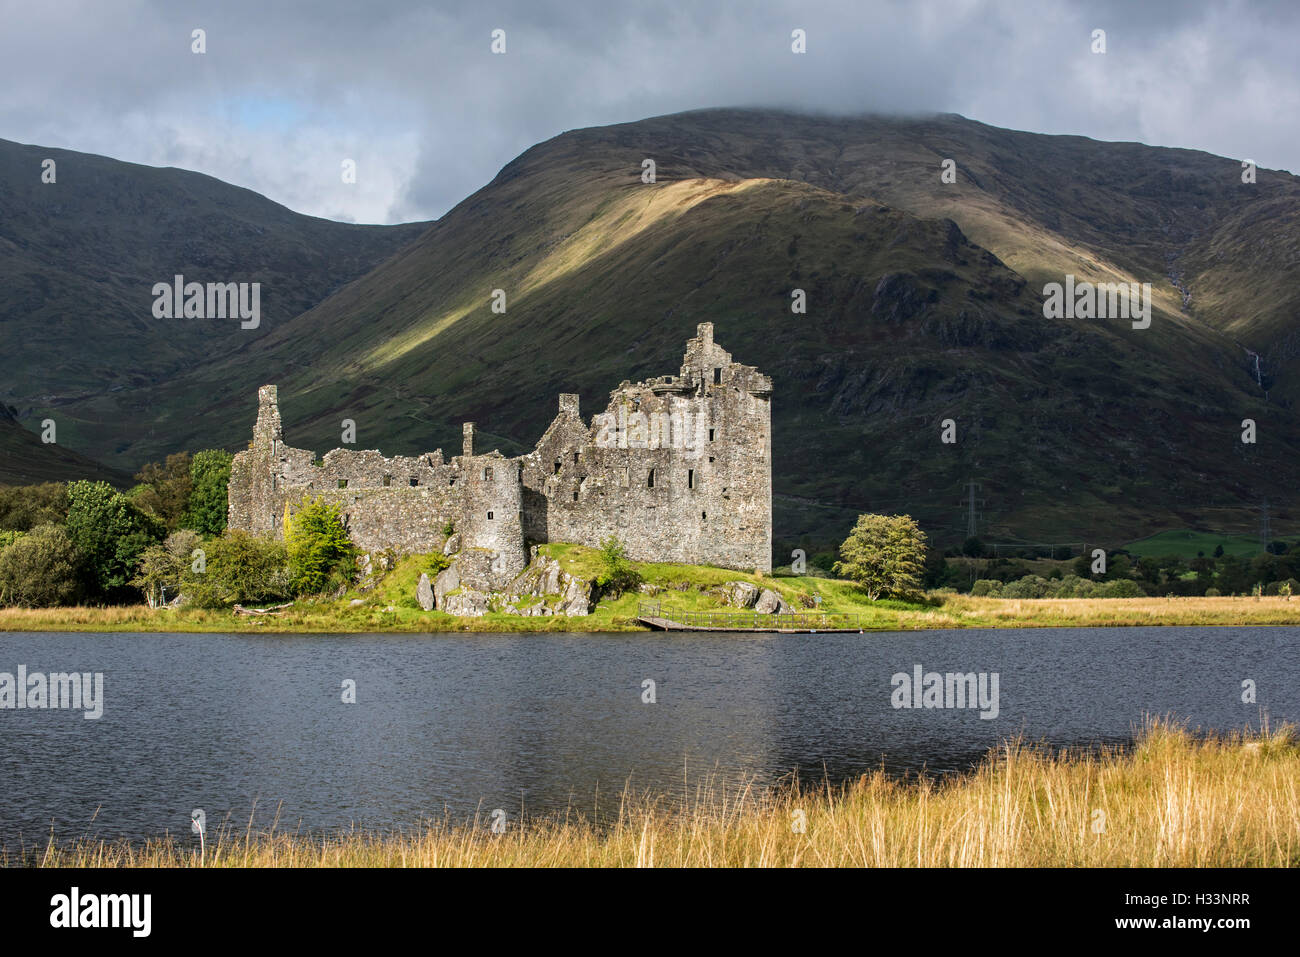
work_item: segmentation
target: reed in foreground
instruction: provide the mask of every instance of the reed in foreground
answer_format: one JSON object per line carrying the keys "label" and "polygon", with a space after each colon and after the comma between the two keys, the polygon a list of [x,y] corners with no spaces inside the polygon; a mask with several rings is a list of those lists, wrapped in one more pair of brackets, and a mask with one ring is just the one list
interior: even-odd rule
{"label": "reed in foreground", "polygon": [[[535,820],[494,835],[486,822],[429,824],[401,836],[352,833],[324,839],[282,834],[225,834],[208,843],[202,867],[392,866],[667,867],[868,866],[872,867],[1123,866],[1300,866],[1300,743],[1292,727],[1219,737],[1197,737],[1178,725],[1149,723],[1133,749],[1057,755],[1015,741],[994,752],[975,772],[938,783],[927,779],[900,782],[878,771],[842,788],[747,790],[737,794],[701,793],[683,809],[626,798],[614,823],[599,827],[582,820]],[[53,843],[20,862],[47,866],[137,867],[200,866],[199,850],[170,839],[138,847],[122,843]]]}

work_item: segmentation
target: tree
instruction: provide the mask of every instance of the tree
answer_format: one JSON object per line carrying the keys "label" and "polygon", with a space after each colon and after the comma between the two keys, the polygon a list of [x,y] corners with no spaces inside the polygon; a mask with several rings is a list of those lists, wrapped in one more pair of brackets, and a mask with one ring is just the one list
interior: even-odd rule
{"label": "tree", "polygon": [[229,452],[222,450],[206,450],[195,453],[191,462],[191,490],[182,525],[206,536],[219,536],[225,531],[228,512],[228,485],[233,457]]}
{"label": "tree", "polygon": [[317,594],[351,581],[354,574],[357,551],[342,523],[340,506],[317,498],[303,503],[285,523],[285,541],[294,588],[298,594]]}
{"label": "tree", "polygon": [[139,558],[136,575],[129,584],[135,587],[140,588],[151,608],[156,607],[167,600],[166,596],[169,591],[174,599],[180,593],[183,576],[192,563],[192,553],[199,544],[199,536],[191,530],[179,530],[169,535],[164,543],[146,548]]}
{"label": "tree", "polygon": [[66,520],[69,504],[66,484],[51,482],[26,486],[0,486],[0,529],[26,531],[45,523],[61,524]]}
{"label": "tree", "polygon": [[66,530],[60,525],[48,523],[37,527],[0,551],[0,604],[28,607],[46,607],[74,603],[79,596],[81,589],[79,556]]}
{"label": "tree", "polygon": [[115,600],[126,597],[123,592],[133,576],[142,551],[163,537],[164,529],[160,521],[137,508],[129,499],[104,482],[75,481],[68,486],[69,505],[67,532],[81,559],[90,589],[95,596]]}
{"label": "tree", "polygon": [[890,516],[875,514],[861,514],[847,539],[840,546],[841,561],[835,563],[835,572],[852,580],[874,601],[883,595],[902,595],[919,589],[926,548],[926,536],[909,515]]}
{"label": "tree", "polygon": [[141,484],[132,489],[129,494],[132,500],[138,507],[159,519],[170,532],[179,527],[190,500],[193,483],[191,476],[191,458],[188,452],[181,452],[167,456],[165,463],[147,463],[135,477]]}
{"label": "tree", "polygon": [[191,563],[182,570],[181,588],[190,603],[200,607],[218,607],[235,603],[254,603],[283,599],[292,595],[292,587],[287,550],[282,541],[241,531],[228,531],[225,536],[207,542],[203,545],[205,560],[197,571]]}

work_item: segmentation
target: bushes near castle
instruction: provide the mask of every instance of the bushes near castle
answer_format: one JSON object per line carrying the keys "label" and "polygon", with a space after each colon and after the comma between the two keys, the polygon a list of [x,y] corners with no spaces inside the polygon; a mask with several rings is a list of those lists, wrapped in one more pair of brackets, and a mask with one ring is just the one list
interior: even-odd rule
{"label": "bushes near castle", "polygon": [[341,506],[318,497],[303,503],[296,513],[287,516],[284,525],[290,576],[294,591],[300,594],[318,594],[350,584],[356,572],[357,549],[349,537],[341,516]]}

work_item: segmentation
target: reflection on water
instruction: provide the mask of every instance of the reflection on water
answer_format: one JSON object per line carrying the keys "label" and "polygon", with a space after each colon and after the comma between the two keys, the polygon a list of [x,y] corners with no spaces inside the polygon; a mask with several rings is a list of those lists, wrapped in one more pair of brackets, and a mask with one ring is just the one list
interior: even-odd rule
{"label": "reflection on water", "polygon": [[[855,635],[292,635],[0,634],[0,670],[104,672],[104,717],[86,721],[78,711],[0,710],[0,845],[37,844],[49,834],[142,837],[187,832],[191,809],[204,808],[211,827],[226,819],[267,827],[278,812],[280,828],[397,827],[448,814],[457,821],[501,807],[507,814],[613,810],[625,785],[675,801],[709,777],[717,786],[775,783],[789,776],[838,782],[882,766],[894,773],[964,771],[1000,742],[1016,735],[1062,747],[1128,742],[1146,714],[1174,714],[1196,727],[1220,730],[1258,725],[1263,709],[1274,723],[1300,718],[1298,628],[1125,628],[923,632]],[[891,708],[891,675],[923,671],[999,673],[999,717],[984,721],[976,709]],[[1242,680],[1257,682],[1258,704],[1241,702]],[[356,704],[344,704],[344,681],[356,681]],[[655,704],[642,701],[644,680],[654,680]]]}

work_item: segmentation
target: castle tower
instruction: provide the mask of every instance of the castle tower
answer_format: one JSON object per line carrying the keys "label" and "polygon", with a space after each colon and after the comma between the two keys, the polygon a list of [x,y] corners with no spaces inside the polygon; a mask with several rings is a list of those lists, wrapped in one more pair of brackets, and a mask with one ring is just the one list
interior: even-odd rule
{"label": "castle tower", "polygon": [[282,464],[283,434],[278,402],[278,386],[267,384],[258,389],[258,413],[248,450],[238,453],[232,463],[228,494],[228,527],[258,533],[278,530],[280,518],[279,486],[282,481]]}

